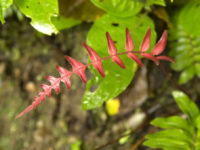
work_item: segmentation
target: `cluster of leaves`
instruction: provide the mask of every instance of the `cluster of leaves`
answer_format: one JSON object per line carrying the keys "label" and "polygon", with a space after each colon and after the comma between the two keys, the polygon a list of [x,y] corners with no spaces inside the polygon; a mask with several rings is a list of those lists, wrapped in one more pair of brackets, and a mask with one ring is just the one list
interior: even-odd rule
{"label": "cluster of leaves", "polygon": [[173,23],[174,21],[174,27],[169,31],[170,35],[169,37],[171,50],[170,55],[174,57],[177,63],[176,64],[172,64],[172,69],[176,70],[177,71],[182,71],[182,72],[179,79],[179,83],[182,84],[186,83],[190,80],[196,75],[196,76],[200,77],[200,32],[198,24],[194,23],[200,21],[200,7],[199,2],[193,3],[195,2],[190,2],[183,8],[176,12],[176,14]]}
{"label": "cluster of leaves", "polygon": [[126,52],[117,53],[117,49],[115,45],[108,32],[106,32],[106,34],[108,49],[109,56],[102,58],[92,49],[89,45],[85,44],[84,45],[88,53],[91,60],[91,63],[85,65],[74,59],[68,56],[64,56],[69,62],[72,66],[72,71],[70,71],[59,66],[56,67],[59,73],[60,73],[60,77],[57,78],[52,76],[46,76],[47,80],[51,83],[48,85],[44,84],[40,86],[43,88],[43,91],[38,93],[38,95],[30,106],[26,108],[23,112],[19,114],[16,118],[20,117],[35,108],[35,107],[40,105],[41,101],[44,101],[46,96],[50,97],[52,89],[56,90],[57,95],[60,91],[60,82],[63,82],[70,90],[71,84],[71,79],[72,74],[77,74],[82,80],[85,84],[87,82],[87,78],[85,72],[87,66],[92,65],[99,73],[103,78],[105,77],[105,73],[103,68],[102,61],[111,58],[113,62],[114,62],[123,69],[125,69],[125,66],[123,62],[120,58],[119,55],[127,54],[127,56],[133,60],[141,67],[143,67],[143,65],[140,59],[136,54],[138,54],[142,57],[149,59],[153,61],[158,65],[159,65],[159,60],[166,60],[170,61],[175,62],[172,58],[165,56],[157,56],[162,53],[165,48],[167,40],[167,31],[164,31],[163,35],[162,36],[156,45],[155,45],[150,54],[145,52],[149,50],[150,44],[150,38],[151,32],[150,27],[148,30],[140,46],[139,51],[133,51],[134,49],[134,44],[128,28],[126,30],[126,42],[125,46]]}
{"label": "cluster of leaves", "polygon": [[190,99],[183,92],[177,91],[175,91],[172,93],[175,100],[179,107],[186,116],[187,114],[187,119],[177,116],[173,116],[166,118],[160,117],[155,119],[150,123],[153,125],[157,127],[165,129],[160,131],[146,136],[147,140],[147,141],[144,142],[144,145],[154,148],[160,148],[164,150],[200,150],[200,111],[196,104]]}

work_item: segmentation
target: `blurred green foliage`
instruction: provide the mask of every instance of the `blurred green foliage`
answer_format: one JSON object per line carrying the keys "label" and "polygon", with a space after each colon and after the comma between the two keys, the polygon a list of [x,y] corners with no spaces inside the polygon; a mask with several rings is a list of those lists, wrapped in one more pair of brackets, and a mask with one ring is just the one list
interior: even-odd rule
{"label": "blurred green foliage", "polygon": [[200,128],[199,123],[200,113],[199,109],[195,103],[190,99],[183,92],[177,91],[173,91],[173,96],[181,111],[187,115],[187,119],[178,116],[174,116],[166,118],[164,118],[160,117],[155,119],[150,123],[153,125],[160,128],[161,128],[165,129],[152,134],[150,134],[146,136],[147,140],[143,144],[153,148],[160,148],[164,150],[189,150],[193,149],[198,150],[200,149]]}
{"label": "blurred green foliage", "polygon": [[195,2],[190,2],[181,9],[177,11],[174,15],[173,22],[173,27],[170,31],[169,42],[171,48],[170,55],[175,58],[176,62],[177,63],[171,65],[173,69],[177,71],[181,71],[181,74],[179,79],[179,83],[182,84],[189,82],[196,74],[199,78],[200,76],[200,33],[199,26],[197,22],[200,22],[200,7],[199,2],[193,3]]}

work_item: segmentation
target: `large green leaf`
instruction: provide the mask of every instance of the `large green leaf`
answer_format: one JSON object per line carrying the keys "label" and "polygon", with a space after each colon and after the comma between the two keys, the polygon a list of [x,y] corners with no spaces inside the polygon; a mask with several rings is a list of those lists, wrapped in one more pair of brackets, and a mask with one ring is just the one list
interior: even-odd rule
{"label": "large green leaf", "polygon": [[151,124],[165,129],[152,134],[146,135],[147,141],[144,142],[144,145],[154,148],[160,148],[166,150],[192,150],[190,149],[200,150],[200,124],[199,126],[200,120],[200,113],[198,108],[196,104],[191,100],[182,92],[178,91],[174,91],[172,94],[175,99],[176,102],[182,111],[186,114],[187,114],[189,119],[184,119],[178,116],[175,116],[167,118],[157,118],[152,121]]}
{"label": "large green leaf", "polygon": [[184,134],[186,133],[179,129],[167,129],[169,130],[164,130],[151,134],[147,135],[146,138],[149,139],[153,140],[154,139],[156,140],[161,138],[162,136],[162,139],[167,139],[165,140],[169,139],[169,141],[173,140],[176,141],[177,145],[179,143],[184,143],[185,146],[186,144],[188,148],[192,145],[193,141],[192,142],[192,138],[191,134],[189,137],[188,134]]}
{"label": "large green leaf", "polygon": [[159,117],[155,119],[151,122],[152,125],[162,128],[170,128],[181,129],[189,133],[189,134],[193,134],[193,128],[191,128],[186,120],[178,116],[171,116],[173,117],[163,118]]}
{"label": "large green leaf", "polygon": [[[55,20],[56,17],[58,17],[58,1],[56,0],[16,0],[15,2],[19,8],[26,16],[31,18],[31,25],[39,31],[45,34],[51,35],[52,33],[56,33],[59,31],[57,30],[66,26],[62,25],[63,24],[67,24],[69,23],[70,25],[69,24],[70,28],[72,24],[74,25],[79,23],[79,21],[70,19],[70,20],[68,20],[64,18],[59,19]],[[53,17],[53,22],[52,20]],[[56,25],[53,24],[55,23]],[[70,23],[68,22],[70,21]],[[66,27],[68,27],[67,25]]]}
{"label": "large green leaf", "polygon": [[162,138],[162,136],[154,138],[153,135],[151,138],[151,135],[148,135],[149,140],[145,141],[143,144],[150,147],[155,148],[162,148],[164,150],[190,150],[190,148],[186,142],[174,140],[175,139],[166,138]]}
{"label": "large green leaf", "polygon": [[[107,43],[106,39],[105,34],[108,31],[115,42],[119,52],[125,51],[125,28],[127,27],[129,28],[135,44],[135,50],[137,50],[146,32],[148,27],[151,27],[152,31],[151,42],[151,48],[155,42],[156,36],[154,29],[154,25],[152,21],[149,17],[144,15],[142,16],[135,16],[127,18],[120,18],[108,15],[104,15],[101,19],[97,20],[90,30],[87,37],[87,43],[102,57],[108,56]],[[122,69],[117,65],[110,60],[103,60],[103,64],[106,76],[107,77],[103,78],[98,74],[96,70],[91,67],[92,71],[95,75],[92,79],[88,81],[86,88],[82,105],[84,109],[90,109],[98,107],[102,105],[104,101],[106,101],[111,98],[116,97],[120,93],[125,90],[128,85],[131,81],[134,75],[137,68],[135,63],[126,56],[120,56],[126,65],[126,69]],[[98,87],[93,93],[89,90],[94,86],[92,85],[97,85]]]}
{"label": "large green leaf", "polygon": [[188,115],[190,121],[195,123],[195,121],[197,117],[199,114],[199,110],[196,104],[191,100],[190,100],[188,96],[182,92],[178,91],[174,91],[172,94],[176,102],[180,108],[184,113]]}
{"label": "large green leaf", "polygon": [[100,0],[91,0],[96,6],[101,8],[107,12],[108,13],[115,16],[122,17],[129,17],[134,15],[138,13],[142,9],[143,5],[143,3],[137,0],[102,0],[104,1]]}
{"label": "large green leaf", "polygon": [[5,22],[4,17],[6,10],[12,5],[13,1],[14,0],[0,0],[0,20],[3,24]]}
{"label": "large green leaf", "polygon": [[196,0],[196,2],[192,1],[186,5],[181,9],[175,13],[173,13],[173,27],[170,31],[170,35],[169,38],[171,42],[170,43],[171,50],[170,55],[175,58],[176,64],[172,64],[173,69],[178,71],[182,71],[181,75],[180,76],[179,83],[182,84],[189,82],[196,74],[199,78],[200,76],[200,27],[197,22],[200,22],[200,2]]}

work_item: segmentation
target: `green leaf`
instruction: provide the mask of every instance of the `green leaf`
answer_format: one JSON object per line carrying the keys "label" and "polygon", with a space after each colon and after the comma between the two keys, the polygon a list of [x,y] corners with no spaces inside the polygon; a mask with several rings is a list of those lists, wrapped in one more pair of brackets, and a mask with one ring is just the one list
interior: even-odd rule
{"label": "green leaf", "polygon": [[[151,42],[151,48],[155,42],[156,34],[154,29],[154,25],[151,19],[147,16],[135,16],[127,18],[120,18],[108,15],[104,15],[102,18],[96,21],[90,30],[87,37],[87,43],[102,57],[108,56],[107,43],[106,39],[105,34],[108,31],[115,42],[119,53],[125,51],[125,28],[128,27],[132,35],[135,46],[135,50],[138,50],[140,44],[146,32],[148,27],[151,27],[152,31]],[[84,109],[90,109],[95,108],[101,106],[103,102],[115,97],[123,91],[124,91],[131,81],[134,76],[137,66],[133,61],[126,56],[122,54],[121,58],[125,64],[126,69],[122,69],[117,65],[110,60],[111,59],[103,61],[104,68],[106,77],[102,78],[93,67],[91,67],[92,71],[95,74],[93,78],[87,82],[86,90],[84,96],[82,104]],[[89,91],[94,85],[98,85],[98,88],[93,92]]]}
{"label": "green leaf", "polygon": [[72,27],[72,26],[77,25],[81,23],[81,21],[69,18],[65,18],[65,17],[60,16],[58,17],[53,17],[51,18],[52,22],[56,28],[56,29],[60,31],[61,30]]}
{"label": "green leaf", "polygon": [[154,4],[163,6],[167,5],[165,4],[165,0],[147,0],[147,5],[149,5],[149,6]]}
{"label": "green leaf", "polygon": [[101,8],[107,12],[108,13],[114,16],[123,17],[129,17],[134,15],[140,12],[143,6],[143,3],[137,0],[106,0],[100,1],[102,0],[91,0],[97,7]]}
{"label": "green leaf", "polygon": [[191,147],[192,145],[192,136],[188,136],[188,134],[184,134],[186,133],[182,130],[178,129],[167,129],[169,130],[164,130],[151,134],[147,135],[146,138],[151,140],[156,139],[162,138],[163,139],[168,139],[176,141],[176,142],[185,143],[186,146],[187,144],[187,147]]}
{"label": "green leaf", "polygon": [[[65,28],[70,27],[73,25],[79,24],[80,22],[76,20],[69,19],[65,19],[62,17],[58,17],[58,1],[56,0],[16,0],[15,2],[19,8],[26,16],[31,18],[31,25],[40,32],[44,33],[45,34],[51,35],[52,33],[56,33],[61,29]],[[55,26],[54,24],[55,22]]]}
{"label": "green leaf", "polygon": [[192,128],[188,125],[187,121],[182,118],[178,116],[171,116],[173,117],[163,118],[159,117],[155,119],[151,122],[152,125],[162,128],[172,128],[181,129],[191,134],[193,134],[193,128]]}
{"label": "green leaf", "polygon": [[150,147],[155,148],[161,148],[165,150],[190,150],[190,148],[187,143],[181,141],[177,141],[173,139],[167,138],[162,138],[162,136],[158,138],[155,138],[151,137],[150,139],[150,135],[148,136],[149,140],[145,141],[143,144]]}
{"label": "green leaf", "polygon": [[5,15],[6,10],[12,5],[13,1],[14,0],[0,0],[0,20],[2,24],[5,23],[4,17]]}
{"label": "green leaf", "polygon": [[196,121],[195,120],[199,114],[199,110],[196,104],[191,100],[190,100],[188,96],[182,92],[178,91],[174,91],[172,94],[176,102],[181,110],[188,115],[190,121],[192,122]]}
{"label": "green leaf", "polygon": [[15,0],[16,3],[19,8],[26,16],[31,18],[31,25],[39,31],[46,34],[50,35],[53,33],[57,33],[58,31],[54,25],[51,20],[51,17],[56,17],[58,13],[58,4],[57,0]]}
{"label": "green leaf", "polygon": [[183,84],[186,83],[193,78],[195,74],[195,70],[193,66],[192,66],[188,68],[183,71],[180,76],[179,80],[179,84]]}

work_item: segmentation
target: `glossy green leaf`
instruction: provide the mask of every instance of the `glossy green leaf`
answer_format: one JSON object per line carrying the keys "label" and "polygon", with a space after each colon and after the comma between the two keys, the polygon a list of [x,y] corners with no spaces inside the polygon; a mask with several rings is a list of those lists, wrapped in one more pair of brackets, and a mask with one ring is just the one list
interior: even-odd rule
{"label": "glossy green leaf", "polygon": [[56,0],[17,0],[15,1],[20,10],[28,17],[31,18],[31,25],[40,32],[50,35],[53,33],[57,33],[59,30],[60,29],[67,28],[80,23],[79,21],[70,19],[66,19],[62,17],[58,17],[59,12],[58,9],[58,1]]}
{"label": "glossy green leaf", "polygon": [[[87,37],[87,43],[102,57],[109,56],[105,34],[108,31],[115,42],[119,53],[125,51],[125,28],[128,27],[130,31],[134,41],[135,46],[135,50],[138,50],[140,44],[149,26],[152,30],[151,43],[151,48],[155,42],[156,36],[154,29],[154,25],[152,21],[149,17],[145,16],[135,16],[127,18],[120,18],[108,15],[105,15],[100,19],[96,21],[90,30]],[[86,88],[82,105],[84,109],[90,109],[98,107],[102,105],[104,101],[106,101],[116,96],[126,89],[129,84],[134,76],[137,66],[134,62],[125,55],[119,57],[123,60],[124,64],[125,62],[126,69],[122,69],[117,65],[110,60],[104,60],[103,63],[104,68],[106,77],[102,78],[93,67],[91,67],[92,71],[95,75],[92,79],[88,81]],[[92,89],[93,85],[98,85],[97,89],[93,92],[89,91]]]}
{"label": "glossy green leaf", "polygon": [[2,24],[5,22],[4,18],[6,10],[12,5],[13,1],[14,0],[0,0],[0,20]]}
{"label": "glossy green leaf", "polygon": [[145,141],[143,144],[150,147],[155,148],[162,148],[164,150],[190,150],[190,148],[187,143],[181,141],[177,141],[173,139],[166,138],[162,138],[162,136],[158,138],[153,138],[149,136],[148,135],[149,140]]}
{"label": "glossy green leaf", "polygon": [[58,12],[58,4],[57,0],[15,0],[16,3],[19,8],[26,16],[31,18],[31,25],[39,31],[43,33],[48,34],[57,33],[58,31],[54,25],[51,20],[51,17],[56,16],[57,16]]}
{"label": "glossy green leaf", "polygon": [[56,28],[56,29],[60,31],[61,30],[72,27],[72,26],[77,25],[81,23],[81,21],[69,18],[65,18],[65,17],[60,16],[58,17],[53,17],[51,18],[52,22]]}
{"label": "glossy green leaf", "polygon": [[136,0],[132,1],[134,0],[102,0],[104,1],[100,0],[91,0],[97,7],[101,8],[107,12],[108,13],[114,16],[123,17],[129,17],[134,15],[140,12],[143,6],[143,3],[140,1]]}
{"label": "glossy green leaf", "polygon": [[190,100],[188,96],[182,92],[178,91],[174,91],[172,94],[175,100],[179,107],[184,113],[188,115],[190,121],[192,122],[196,121],[195,120],[199,114],[199,110],[196,104],[191,100]]}
{"label": "glossy green leaf", "polygon": [[162,128],[172,128],[181,129],[191,134],[193,133],[193,128],[190,128],[190,127],[185,119],[182,118],[178,116],[171,116],[173,117],[163,118],[159,117],[155,119],[151,122],[152,125]]}

